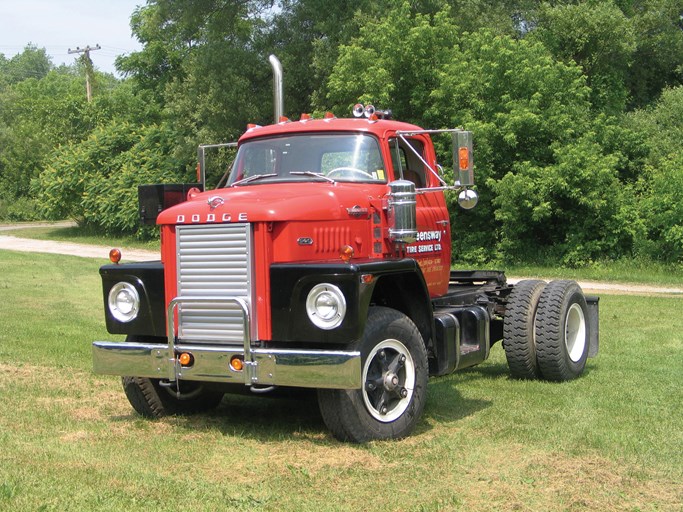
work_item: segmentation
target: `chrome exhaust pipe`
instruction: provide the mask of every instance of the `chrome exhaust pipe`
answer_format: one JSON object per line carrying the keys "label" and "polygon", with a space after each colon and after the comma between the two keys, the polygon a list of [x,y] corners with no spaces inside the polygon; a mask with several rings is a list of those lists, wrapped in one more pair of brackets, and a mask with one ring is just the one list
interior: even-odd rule
{"label": "chrome exhaust pipe", "polygon": [[269,57],[269,61],[273,69],[273,89],[274,111],[274,122],[278,123],[284,114],[284,104],[283,81],[283,73],[282,66],[279,60],[276,56],[271,54]]}

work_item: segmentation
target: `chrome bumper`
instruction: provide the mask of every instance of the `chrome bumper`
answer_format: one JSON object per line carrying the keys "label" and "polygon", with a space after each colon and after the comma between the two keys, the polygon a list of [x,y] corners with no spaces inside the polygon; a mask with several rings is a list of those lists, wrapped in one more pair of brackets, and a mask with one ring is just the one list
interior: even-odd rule
{"label": "chrome bumper", "polygon": [[[273,385],[315,388],[356,389],[361,385],[360,353],[340,351],[271,349],[250,349],[251,360],[245,359],[244,370],[234,371],[228,364],[233,357],[245,358],[243,349],[235,347],[196,345],[175,345],[174,350],[163,344],[155,344],[97,341],[93,345],[93,368],[95,373],[114,375],[146,377],[170,380],[204,381],[250,385]],[[175,353],[190,352],[194,358],[194,364],[190,367],[183,367],[176,361]]]}

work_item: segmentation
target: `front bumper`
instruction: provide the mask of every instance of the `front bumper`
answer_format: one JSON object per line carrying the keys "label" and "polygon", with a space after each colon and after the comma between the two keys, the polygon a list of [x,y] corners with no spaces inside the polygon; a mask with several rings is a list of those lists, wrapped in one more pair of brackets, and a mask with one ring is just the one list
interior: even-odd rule
{"label": "front bumper", "polygon": [[[93,368],[95,373],[115,375],[146,377],[172,381],[185,380],[267,386],[273,385],[315,388],[350,389],[361,388],[360,352],[344,351],[269,349],[251,349],[249,359],[245,358],[244,349],[237,347],[198,345],[176,345],[172,350],[167,344],[156,344],[97,341],[93,343]],[[176,354],[188,352],[195,358],[192,367],[182,367],[177,360]],[[245,363],[242,371],[232,370],[229,363],[233,357],[243,358]]]}

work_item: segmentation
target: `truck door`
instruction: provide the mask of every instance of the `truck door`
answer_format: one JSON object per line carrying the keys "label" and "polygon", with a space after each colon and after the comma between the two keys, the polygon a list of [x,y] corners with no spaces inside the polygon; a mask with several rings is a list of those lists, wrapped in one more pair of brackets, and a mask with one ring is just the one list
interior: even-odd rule
{"label": "truck door", "polygon": [[390,141],[394,179],[406,179],[415,183],[417,194],[416,198],[417,241],[406,246],[406,255],[417,260],[422,270],[431,295],[438,296],[446,293],[450,274],[451,242],[450,222],[443,191],[437,188],[441,185],[438,180],[424,163],[428,163],[432,169],[437,169],[435,155],[431,141],[425,135],[420,135],[398,140],[398,146],[395,138]]}

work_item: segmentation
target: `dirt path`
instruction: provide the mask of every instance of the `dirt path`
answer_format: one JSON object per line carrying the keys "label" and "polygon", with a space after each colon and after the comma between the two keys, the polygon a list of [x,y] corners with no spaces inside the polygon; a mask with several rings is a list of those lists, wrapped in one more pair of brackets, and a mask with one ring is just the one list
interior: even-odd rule
{"label": "dirt path", "polygon": [[[0,235],[0,250],[8,250],[28,252],[38,252],[59,254],[108,260],[108,254],[111,247],[97,246],[66,242],[51,241],[21,238],[8,235]],[[683,296],[683,288],[621,283],[612,283],[589,281],[578,281],[583,290],[590,293],[648,295]],[[147,250],[122,248],[123,261],[135,261],[158,260],[160,257],[158,252]],[[64,227],[76,225],[72,222],[67,221],[62,223],[38,223],[0,224],[0,232],[9,232],[14,229],[20,229],[28,227]],[[513,284],[517,282],[522,278],[509,277],[507,281]]]}

